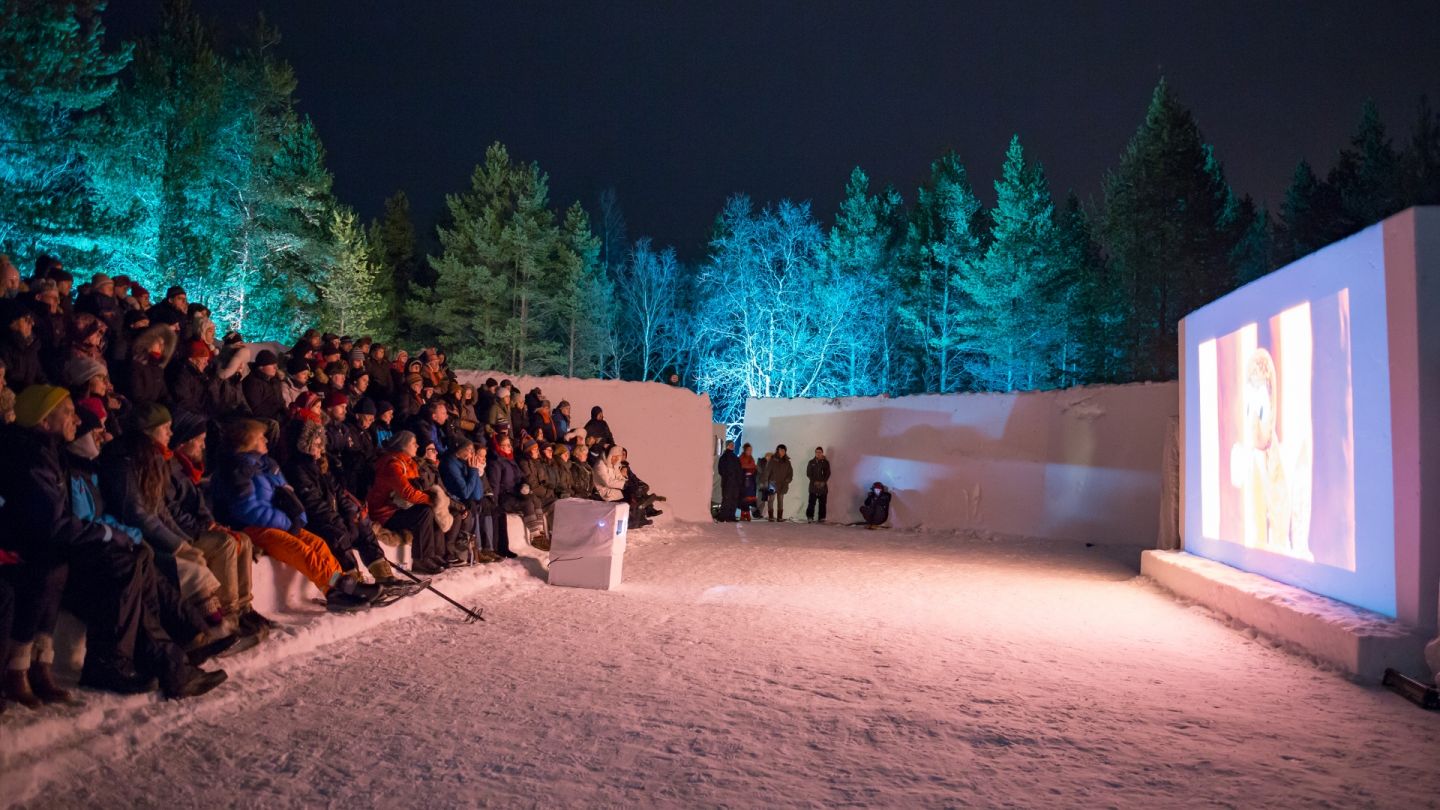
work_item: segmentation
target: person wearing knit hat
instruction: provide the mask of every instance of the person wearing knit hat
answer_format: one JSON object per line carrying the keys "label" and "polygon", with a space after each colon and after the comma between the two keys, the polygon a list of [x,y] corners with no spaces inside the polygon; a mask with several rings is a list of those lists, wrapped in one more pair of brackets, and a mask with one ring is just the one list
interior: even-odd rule
{"label": "person wearing knit hat", "polygon": [[257,353],[251,364],[251,373],[245,376],[239,383],[241,393],[252,415],[258,418],[278,421],[283,417],[287,403],[285,396],[285,381],[280,378],[277,368],[278,359],[272,350],[264,349]]}
{"label": "person wearing knit hat", "polygon": [[[95,273],[92,277],[90,284],[92,290],[105,295],[111,295],[114,288],[114,281],[106,273]],[[108,286],[109,290],[104,289]]]}
{"label": "person wearing knit hat", "polygon": [[207,420],[203,417],[189,412],[178,415],[173,421],[171,438],[169,444],[172,449],[177,447],[207,432]]}
{"label": "person wearing knit hat", "polygon": [[[311,369],[309,364],[305,357],[297,355],[293,355],[287,360],[286,367],[286,374],[291,376],[299,374],[306,374],[310,373]],[[267,352],[262,352],[262,356]]]}
{"label": "person wearing knit hat", "polygon": [[108,376],[108,368],[105,363],[95,358],[84,356],[76,356],[67,361],[63,369],[62,378],[66,387],[73,389],[83,389],[91,379],[100,376]]}
{"label": "person wearing knit hat", "polygon": [[168,408],[162,404],[150,402],[137,405],[133,408],[126,419],[127,427],[140,432],[149,432],[173,420]]}
{"label": "person wearing knit hat", "polygon": [[268,349],[262,349],[256,354],[251,366],[257,368],[261,368],[267,366],[278,366],[278,359],[275,353]]}
{"label": "person wearing knit hat", "polygon": [[325,394],[323,401],[323,408],[327,411],[337,407],[348,406],[349,402],[349,398],[343,391],[331,390]]}
{"label": "person wearing knit hat", "polygon": [[358,348],[354,348],[349,353],[348,358],[353,368],[359,368],[365,364],[367,357],[365,351]]}
{"label": "person wearing knit hat", "polygon": [[378,410],[376,402],[367,397],[362,397],[356,401],[354,408],[354,413],[358,415],[368,415],[373,416],[377,415]]}
{"label": "person wearing knit hat", "polygon": [[74,412],[74,406],[68,391],[62,387],[37,384],[27,387],[17,395],[14,409],[16,424],[24,428],[42,427],[44,431],[61,437],[66,442],[73,441],[78,422]]}

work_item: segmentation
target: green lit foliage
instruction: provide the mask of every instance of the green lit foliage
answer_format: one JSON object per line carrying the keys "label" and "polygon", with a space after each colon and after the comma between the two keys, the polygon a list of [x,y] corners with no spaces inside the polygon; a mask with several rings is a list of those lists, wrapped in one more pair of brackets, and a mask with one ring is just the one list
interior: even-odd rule
{"label": "green lit foliage", "polygon": [[843,346],[833,357],[830,375],[842,395],[864,396],[908,390],[912,375],[912,358],[902,350],[906,336],[900,320],[895,285],[903,225],[903,202],[895,189],[888,188],[878,195],[870,193],[868,175],[857,166],[850,175],[835,223],[828,235],[825,255],[846,289],[853,291],[855,315],[842,334]]}
{"label": "green lit foliage", "polygon": [[387,336],[388,303],[382,296],[379,265],[373,261],[371,249],[353,211],[339,207],[331,213],[330,234],[336,249],[332,265],[324,274],[319,286],[325,306],[325,322],[342,334]]}
{"label": "green lit foliage", "polygon": [[0,0],[0,201],[0,250],[30,255],[45,250],[91,253],[97,237],[117,227],[126,210],[113,210],[93,193],[93,168],[85,158],[86,146],[101,136],[96,131],[101,107],[116,93],[117,77],[131,58],[129,45],[108,52],[104,47],[105,32],[100,18],[103,2],[56,3],[49,0]]}
{"label": "green lit foliage", "polygon": [[899,316],[911,334],[914,350],[919,359],[923,390],[944,393],[962,390],[960,318],[962,302],[958,287],[960,276],[972,272],[984,255],[985,212],[970,183],[964,166],[953,152],[932,163],[930,177],[920,189],[908,225],[905,255],[900,284]]}
{"label": "green lit foliage", "polygon": [[581,279],[593,280],[596,249],[584,214],[574,207],[560,223],[548,204],[548,181],[536,164],[514,164],[505,147],[497,142],[487,149],[485,160],[472,171],[470,191],[447,196],[449,221],[438,229],[441,253],[430,261],[437,274],[434,286],[415,297],[406,311],[421,335],[454,347],[457,365],[524,374],[541,374],[567,370],[592,351],[582,342],[581,318],[585,293],[574,288]]}

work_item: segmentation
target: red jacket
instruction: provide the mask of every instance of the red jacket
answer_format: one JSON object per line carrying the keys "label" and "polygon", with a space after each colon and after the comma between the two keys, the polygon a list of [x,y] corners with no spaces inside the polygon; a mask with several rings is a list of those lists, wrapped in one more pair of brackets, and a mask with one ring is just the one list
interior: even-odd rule
{"label": "red jacket", "polygon": [[418,467],[414,458],[398,450],[383,455],[377,463],[375,480],[368,494],[367,503],[372,522],[383,525],[399,510],[392,495],[414,504],[431,505],[433,500],[429,494],[415,487],[411,482],[419,477]]}

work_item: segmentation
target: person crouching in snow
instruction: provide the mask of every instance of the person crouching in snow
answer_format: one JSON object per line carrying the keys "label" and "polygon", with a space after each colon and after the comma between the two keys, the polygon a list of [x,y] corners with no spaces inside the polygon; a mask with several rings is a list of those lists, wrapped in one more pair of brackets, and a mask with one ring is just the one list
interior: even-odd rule
{"label": "person crouching in snow", "polygon": [[873,485],[860,509],[861,514],[865,521],[867,529],[877,529],[888,520],[891,498],[891,494],[884,484],[877,481]]}
{"label": "person crouching in snow", "polygon": [[221,523],[242,529],[257,547],[278,561],[296,569],[324,593],[329,609],[343,609],[366,606],[380,594],[380,587],[342,573],[341,566],[322,538],[304,529],[306,516],[301,503],[270,456],[265,424],[254,419],[240,419],[227,428],[228,453],[216,475],[213,486],[216,514]]}

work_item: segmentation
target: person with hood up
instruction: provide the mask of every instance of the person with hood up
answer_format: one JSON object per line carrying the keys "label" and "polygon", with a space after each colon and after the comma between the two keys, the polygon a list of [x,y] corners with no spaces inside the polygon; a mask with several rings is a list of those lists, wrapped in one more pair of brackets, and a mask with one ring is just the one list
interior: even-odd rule
{"label": "person with hood up", "polygon": [[891,493],[882,482],[876,481],[873,485],[860,509],[861,514],[865,522],[867,529],[875,529],[880,527],[888,520],[891,500]]}
{"label": "person with hood up", "polygon": [[135,405],[148,403],[171,404],[170,392],[165,380],[165,370],[176,347],[177,335],[172,327],[162,324],[150,326],[131,343],[131,355],[124,367],[119,383],[120,391]]}
{"label": "person with hood up", "polygon": [[0,302],[0,358],[7,366],[9,383],[15,391],[21,392],[30,385],[48,382],[40,357],[40,344],[35,335],[35,318],[29,307],[20,300],[8,299]]}
{"label": "person with hood up", "polygon": [[621,466],[623,451],[619,446],[612,446],[601,461],[595,468],[596,488],[601,500],[613,502],[624,500],[625,476]]}
{"label": "person with hood up", "polygon": [[323,539],[344,570],[353,576],[357,573],[356,552],[376,582],[382,585],[399,583],[375,536],[362,504],[344,488],[336,477],[328,456],[325,432],[313,422],[306,422],[299,434],[296,450],[287,461],[287,477],[305,509],[307,528]]}
{"label": "person with hood up", "polygon": [[605,418],[603,408],[599,405],[592,407],[591,418],[584,427],[586,435],[596,437],[598,443],[607,448],[615,443],[615,439]]}

